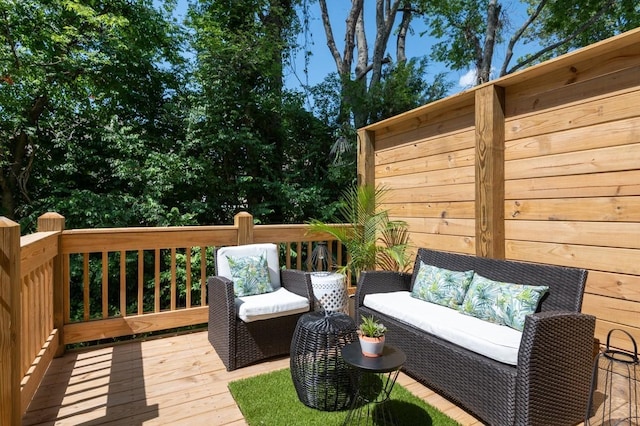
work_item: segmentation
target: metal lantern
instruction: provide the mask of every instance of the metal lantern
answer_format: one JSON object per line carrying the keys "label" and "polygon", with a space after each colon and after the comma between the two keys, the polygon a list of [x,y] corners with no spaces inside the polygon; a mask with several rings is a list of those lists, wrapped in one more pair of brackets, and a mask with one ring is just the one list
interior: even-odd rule
{"label": "metal lantern", "polygon": [[311,257],[311,269],[314,271],[326,271],[328,275],[330,270],[333,266],[333,260],[331,255],[328,249],[326,242],[318,242],[312,252]]}
{"label": "metal lantern", "polygon": [[[640,415],[638,411],[638,404],[640,396],[639,372],[640,366],[636,342],[628,332],[618,329],[609,330],[605,350],[599,353],[595,360],[592,378],[590,398],[587,410],[585,422],[586,426],[604,425],[609,426],[619,425],[632,426],[640,426]],[[610,348],[610,338],[614,331],[623,332],[630,340],[633,347],[633,353]]]}

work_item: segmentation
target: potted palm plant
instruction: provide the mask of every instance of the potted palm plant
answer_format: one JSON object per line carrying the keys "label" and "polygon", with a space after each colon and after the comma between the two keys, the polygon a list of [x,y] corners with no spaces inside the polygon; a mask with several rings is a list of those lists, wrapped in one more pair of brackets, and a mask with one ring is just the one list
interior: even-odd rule
{"label": "potted palm plant", "polygon": [[361,316],[361,322],[358,329],[358,334],[363,355],[370,357],[377,357],[381,355],[384,348],[385,334],[387,330],[383,324],[375,320],[374,316]]}
{"label": "potted palm plant", "polygon": [[314,219],[309,224],[309,233],[327,233],[344,245],[348,255],[346,263],[338,268],[338,272],[343,273],[349,272],[356,283],[361,271],[378,269],[396,271],[406,271],[409,265],[409,260],[407,251],[409,236],[407,223],[403,221],[390,220],[387,210],[380,209],[379,205],[387,192],[384,188],[367,185],[351,187],[343,192],[337,208],[338,215],[333,219],[335,223],[345,223],[350,226],[338,226]]}

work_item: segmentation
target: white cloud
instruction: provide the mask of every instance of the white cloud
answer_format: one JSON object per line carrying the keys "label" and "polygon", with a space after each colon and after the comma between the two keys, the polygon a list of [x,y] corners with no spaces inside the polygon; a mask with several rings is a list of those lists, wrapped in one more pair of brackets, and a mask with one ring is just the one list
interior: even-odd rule
{"label": "white cloud", "polygon": [[476,82],[476,71],[475,69],[471,69],[465,74],[460,77],[459,80],[458,84],[461,88],[466,89],[475,86]]}

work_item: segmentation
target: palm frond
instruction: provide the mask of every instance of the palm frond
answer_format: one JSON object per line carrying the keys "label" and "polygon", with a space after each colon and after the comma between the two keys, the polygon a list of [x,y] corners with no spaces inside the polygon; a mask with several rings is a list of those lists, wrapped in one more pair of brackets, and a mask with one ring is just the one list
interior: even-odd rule
{"label": "palm frond", "polygon": [[337,223],[348,223],[350,227],[338,227],[315,220],[311,220],[309,232],[316,233],[321,232],[329,234],[344,245],[348,254],[347,264],[341,269],[351,271],[354,277],[358,277],[361,270],[372,270],[377,268],[396,271],[405,271],[409,264],[406,252],[408,246],[409,234],[406,223],[402,221],[393,221],[389,219],[388,211],[378,208],[385,196],[387,190],[380,186],[363,185],[351,187],[343,191],[341,200],[337,210],[338,216],[332,219]]}

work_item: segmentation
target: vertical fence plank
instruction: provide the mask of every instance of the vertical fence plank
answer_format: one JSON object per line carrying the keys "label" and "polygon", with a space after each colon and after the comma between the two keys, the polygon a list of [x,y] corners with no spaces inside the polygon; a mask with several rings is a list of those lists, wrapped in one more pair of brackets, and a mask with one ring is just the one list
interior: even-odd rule
{"label": "vertical fence plank", "polygon": [[108,252],[104,251],[102,254],[102,287],[101,291],[102,303],[102,318],[109,318],[109,310],[108,312],[109,302],[108,297],[109,293],[108,288],[109,284],[108,273],[108,268],[109,264],[108,259]]}
{"label": "vertical fence plank", "polygon": [[176,270],[176,248],[171,248],[170,253],[171,258],[170,263],[171,261],[170,270],[171,277],[170,298],[170,306],[172,311],[176,309],[177,303],[177,293]]}
{"label": "vertical fence plank", "polygon": [[144,282],[144,250],[138,250],[138,274],[137,285],[138,283],[137,290],[137,311],[138,315],[142,315],[144,312],[143,294]]}
{"label": "vertical fence plank", "polygon": [[160,260],[161,254],[160,249],[155,249],[155,257],[154,280],[154,312],[160,312],[160,264],[161,258]]}
{"label": "vertical fence plank", "polygon": [[0,217],[0,357],[0,363],[3,367],[0,372],[0,424],[16,426],[21,424],[21,394],[20,390],[21,372],[20,364],[21,360],[21,345],[18,340],[21,335],[21,322],[20,277],[20,228],[18,224],[4,217]]}
{"label": "vertical fence plank", "polygon": [[206,247],[202,246],[200,248],[200,261],[201,265],[200,270],[201,292],[201,305],[204,306],[206,298],[206,284],[207,278]]}
{"label": "vertical fence plank", "polygon": [[126,290],[126,251],[120,251],[120,312],[123,317],[127,317]]}
{"label": "vertical fence plank", "polygon": [[[64,323],[70,323],[71,318],[70,291],[70,255],[66,253],[63,257],[63,263],[64,263],[62,276],[63,282],[63,319]],[[64,333],[64,328],[63,326],[58,329],[59,333]],[[61,334],[60,339],[60,343],[65,342],[63,337]]]}
{"label": "vertical fence plank", "polygon": [[357,133],[357,146],[358,150],[357,163],[357,181],[358,185],[375,185],[375,132],[363,129],[359,129]]}
{"label": "vertical fence plank", "polygon": [[83,317],[84,321],[88,321],[90,318],[90,282],[89,259],[89,253],[84,253],[83,256]]}
{"label": "vertical fence plank", "polygon": [[191,247],[187,247],[185,250],[185,270],[186,284],[185,282],[186,288],[186,309],[191,308],[191,284],[192,280],[191,273]]}

